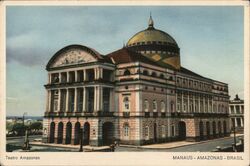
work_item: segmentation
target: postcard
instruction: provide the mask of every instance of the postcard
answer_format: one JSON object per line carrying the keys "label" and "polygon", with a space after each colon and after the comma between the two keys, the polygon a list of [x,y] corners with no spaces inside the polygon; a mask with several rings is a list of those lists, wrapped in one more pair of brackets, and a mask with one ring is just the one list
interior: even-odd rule
{"label": "postcard", "polygon": [[185,2],[171,1],[122,1],[118,2],[110,1],[3,1],[1,5],[1,100],[1,165],[169,165],[249,165],[249,3],[244,1],[225,2],[203,1]]}

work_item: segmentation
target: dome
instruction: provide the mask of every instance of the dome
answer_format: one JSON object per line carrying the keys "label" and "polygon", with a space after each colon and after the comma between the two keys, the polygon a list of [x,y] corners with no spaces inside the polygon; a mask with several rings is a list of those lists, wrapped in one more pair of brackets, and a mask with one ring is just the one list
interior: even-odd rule
{"label": "dome", "polygon": [[126,47],[127,47],[132,50],[140,53],[146,56],[152,60],[159,63],[161,65],[170,65],[175,68],[178,69],[180,68],[180,62],[179,49],[178,45],[174,39],[174,38],[165,32],[154,28],[154,23],[152,18],[150,14],[150,16],[148,24],[148,28],[137,33],[128,40]]}

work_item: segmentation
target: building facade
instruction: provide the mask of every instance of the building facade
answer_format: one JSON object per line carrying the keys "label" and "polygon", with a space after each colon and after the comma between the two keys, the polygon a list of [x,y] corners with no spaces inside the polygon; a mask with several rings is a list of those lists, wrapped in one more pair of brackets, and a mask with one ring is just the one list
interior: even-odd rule
{"label": "building facade", "polygon": [[243,132],[244,128],[244,100],[241,100],[238,96],[237,94],[236,97],[232,100],[229,101],[229,108],[230,124],[230,129],[233,130],[234,130],[234,126],[236,131],[237,132]]}
{"label": "building facade", "polygon": [[47,102],[46,111],[44,117],[44,128],[43,141],[48,143],[69,144],[79,144],[81,130],[84,145],[91,145],[95,146],[108,145],[115,140],[119,140],[123,144],[143,145],[148,144],[181,140],[194,141],[198,141],[220,137],[228,136],[230,131],[229,127],[228,106],[229,101],[228,88],[228,84],[201,76],[181,66],[180,59],[180,50],[175,40],[167,33],[155,28],[151,16],[148,23],[148,28],[133,35],[124,47],[107,55],[102,55],[93,49],[82,45],[70,45],[60,50],[51,58],[46,67],[48,74],[48,82],[45,86],[47,93]]}

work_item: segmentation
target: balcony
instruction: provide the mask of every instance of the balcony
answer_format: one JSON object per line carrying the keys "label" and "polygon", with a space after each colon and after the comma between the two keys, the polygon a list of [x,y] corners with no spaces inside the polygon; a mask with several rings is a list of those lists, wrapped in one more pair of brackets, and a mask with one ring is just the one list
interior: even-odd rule
{"label": "balcony", "polygon": [[145,117],[148,118],[150,117],[150,112],[145,112]]}
{"label": "balcony", "polygon": [[230,115],[227,113],[185,113],[179,112],[175,112],[170,114],[172,115],[170,116],[175,117],[227,117]]}
{"label": "balcony", "polygon": [[166,113],[164,112],[162,112],[161,115],[161,117],[166,117]]}
{"label": "balcony", "polygon": [[130,112],[123,112],[123,117],[128,118],[130,117]]}
{"label": "balcony", "polygon": [[154,118],[158,117],[158,112],[153,112],[153,116]]}
{"label": "balcony", "polygon": [[98,111],[97,114],[97,116],[109,117],[114,116],[114,112],[100,111]]}

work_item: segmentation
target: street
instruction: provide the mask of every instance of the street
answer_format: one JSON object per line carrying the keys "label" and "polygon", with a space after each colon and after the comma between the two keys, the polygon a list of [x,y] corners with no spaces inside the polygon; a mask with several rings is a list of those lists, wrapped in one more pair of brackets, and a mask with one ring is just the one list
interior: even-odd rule
{"label": "street", "polygon": [[[24,143],[24,136],[20,136],[22,137],[13,137],[15,138],[11,137],[7,137],[7,144],[14,144],[18,146],[22,146]],[[42,135],[32,135],[34,136],[29,136],[29,141],[31,142],[35,140],[33,139],[41,139],[42,137]]]}
{"label": "street", "polygon": [[[218,139],[214,140],[210,140],[207,142],[190,145],[179,147],[168,149],[156,149],[136,148],[124,147],[120,147],[116,148],[116,152],[134,151],[142,151],[167,152],[210,152],[215,149],[216,149],[217,146],[224,147],[231,146],[233,142],[233,137],[229,137],[231,138]],[[239,137],[236,138],[237,142],[239,141]]]}
{"label": "street", "polygon": [[[137,152],[210,152],[214,150],[218,146],[223,147],[227,147],[231,146],[234,140],[233,137],[226,137],[228,138],[223,138],[212,140],[201,142],[197,142],[197,144],[188,145],[179,147],[166,149],[138,147],[128,147],[122,146],[116,147],[115,152],[130,152],[128,151]],[[69,148],[67,149],[63,148],[43,146],[44,147],[38,146],[32,146],[31,151],[51,151],[49,152],[56,151],[78,151],[78,149],[76,150],[75,148],[70,150]],[[22,146],[24,141],[24,137],[18,137],[14,138],[7,138],[7,144]],[[41,138],[41,135],[37,135],[35,136],[30,136],[29,138],[30,142],[34,141],[34,139],[38,139]],[[236,140],[237,140],[238,143],[240,137],[242,137],[243,136],[238,136]]]}

